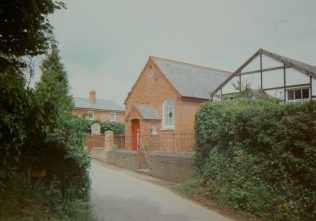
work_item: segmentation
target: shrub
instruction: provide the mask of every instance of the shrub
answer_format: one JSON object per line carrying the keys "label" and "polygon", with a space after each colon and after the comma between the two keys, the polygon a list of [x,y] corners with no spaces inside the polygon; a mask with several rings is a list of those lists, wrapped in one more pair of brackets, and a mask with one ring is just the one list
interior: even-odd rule
{"label": "shrub", "polygon": [[96,120],[90,121],[92,120],[85,120],[83,117],[83,119],[85,123],[85,128],[86,133],[91,133],[91,125],[94,123],[99,123],[101,128],[101,133],[103,133],[106,131],[112,131],[116,134],[124,134],[125,129],[125,125],[122,123],[114,121],[108,121]]}
{"label": "shrub", "polygon": [[[26,176],[30,186],[35,185],[34,180],[30,175],[39,171],[43,171],[42,178],[42,185],[46,185],[48,190],[53,186],[55,191],[59,193],[63,201],[78,201],[76,200],[88,201],[89,197],[90,181],[88,173],[90,162],[83,145],[83,139],[85,134],[82,120],[74,117],[70,113],[71,105],[66,86],[63,82],[59,82],[52,72],[47,72],[48,78],[38,84],[36,90],[26,87],[25,82],[20,73],[16,74],[9,70],[0,72],[0,89],[1,93],[0,108],[0,199],[8,193],[13,187],[11,184],[20,176]],[[20,186],[20,191],[29,191],[31,195],[34,193],[31,189]]]}
{"label": "shrub", "polygon": [[233,207],[253,213],[270,220],[292,221],[297,220],[311,221],[316,219],[316,185],[315,181],[316,173],[316,102],[307,102],[303,104],[280,104],[270,101],[242,99],[220,102],[206,103],[197,113],[195,126],[197,143],[196,154],[199,173],[208,187],[210,197]]}

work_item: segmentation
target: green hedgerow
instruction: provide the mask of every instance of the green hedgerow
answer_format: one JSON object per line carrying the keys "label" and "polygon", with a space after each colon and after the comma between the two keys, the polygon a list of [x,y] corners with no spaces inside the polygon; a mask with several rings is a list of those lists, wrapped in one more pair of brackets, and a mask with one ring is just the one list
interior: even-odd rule
{"label": "green hedgerow", "polygon": [[208,186],[209,196],[213,199],[239,209],[247,211],[269,220],[288,221],[298,220],[309,221],[316,219],[316,135],[316,102],[312,101],[301,104],[279,104],[273,101],[240,99],[221,102],[210,102],[201,107],[197,114],[195,127],[197,144],[196,153],[199,174]]}

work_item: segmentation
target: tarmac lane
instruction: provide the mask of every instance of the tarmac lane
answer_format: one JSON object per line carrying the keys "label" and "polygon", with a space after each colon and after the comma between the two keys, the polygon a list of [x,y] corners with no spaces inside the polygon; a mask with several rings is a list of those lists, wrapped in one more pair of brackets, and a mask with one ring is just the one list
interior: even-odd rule
{"label": "tarmac lane", "polygon": [[91,198],[92,207],[95,215],[98,221],[185,221],[233,221],[233,219],[223,216],[212,210],[206,208],[194,202],[184,198],[168,189],[159,185],[142,178],[142,175],[133,175],[134,172],[128,172],[124,170],[92,161],[91,164],[91,177],[92,181]]}

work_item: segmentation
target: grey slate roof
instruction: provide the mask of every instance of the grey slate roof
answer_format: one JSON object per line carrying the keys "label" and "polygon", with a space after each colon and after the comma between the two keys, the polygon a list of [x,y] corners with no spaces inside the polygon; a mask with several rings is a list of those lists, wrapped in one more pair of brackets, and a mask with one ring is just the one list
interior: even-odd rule
{"label": "grey slate roof", "polygon": [[109,100],[97,99],[95,104],[91,103],[89,98],[82,98],[74,97],[73,99],[75,108],[80,108],[96,110],[105,110],[117,112],[122,112],[124,111],[123,107],[122,107],[113,101]]}
{"label": "grey slate roof", "polygon": [[187,97],[206,99],[210,99],[210,93],[214,91],[225,79],[231,75],[231,72],[224,71],[195,65],[179,62],[161,58],[154,57],[150,57],[153,61],[158,67],[161,71],[171,83],[182,96]]}
{"label": "grey slate roof", "polygon": [[134,105],[138,111],[139,111],[143,118],[143,119],[148,120],[159,120],[161,119],[157,112],[156,111],[153,107],[152,105],[136,103]]}

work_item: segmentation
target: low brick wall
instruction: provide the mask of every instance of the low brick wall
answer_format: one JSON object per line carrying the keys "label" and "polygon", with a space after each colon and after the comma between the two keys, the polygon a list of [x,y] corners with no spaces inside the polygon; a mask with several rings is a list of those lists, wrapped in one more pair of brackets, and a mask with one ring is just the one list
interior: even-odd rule
{"label": "low brick wall", "polygon": [[126,168],[132,170],[137,170],[136,152],[126,150],[118,149],[116,150],[108,151],[106,155],[106,160],[105,162],[113,164],[120,167]]}
{"label": "low brick wall", "polygon": [[[194,176],[195,172],[195,165],[194,152],[181,152],[177,153],[159,152],[148,152],[148,156],[150,163],[150,175],[175,182],[182,182],[190,179]],[[138,167],[136,152],[128,150],[116,149],[93,148],[90,152],[90,157],[101,161],[132,170],[137,171]]]}
{"label": "low brick wall", "polygon": [[106,162],[106,156],[107,156],[106,152],[107,152],[105,148],[101,147],[94,147],[89,150],[89,154],[91,158],[99,160],[103,162]]}
{"label": "low brick wall", "polygon": [[162,152],[151,152],[147,154],[149,157],[151,170],[150,173],[153,176],[176,182],[182,182],[191,179],[195,174],[195,161],[193,152],[172,153]]}

